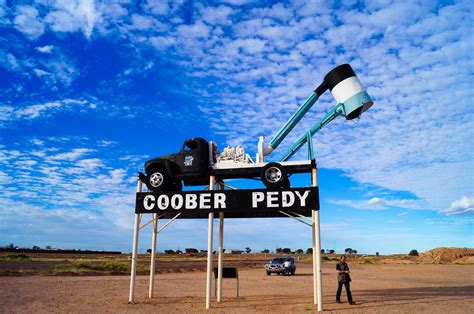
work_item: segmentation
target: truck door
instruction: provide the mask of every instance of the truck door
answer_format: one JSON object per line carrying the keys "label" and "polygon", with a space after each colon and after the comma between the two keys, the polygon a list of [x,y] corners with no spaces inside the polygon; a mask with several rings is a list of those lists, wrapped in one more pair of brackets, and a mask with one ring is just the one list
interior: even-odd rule
{"label": "truck door", "polygon": [[209,154],[208,143],[204,139],[196,138],[185,141],[180,153],[180,159],[178,163],[184,175],[206,175],[209,165]]}

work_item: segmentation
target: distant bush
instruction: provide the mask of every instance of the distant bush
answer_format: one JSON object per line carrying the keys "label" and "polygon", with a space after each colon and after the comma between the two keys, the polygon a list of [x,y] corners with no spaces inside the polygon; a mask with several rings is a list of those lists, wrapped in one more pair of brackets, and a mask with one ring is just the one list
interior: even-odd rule
{"label": "distant bush", "polygon": [[164,250],[165,254],[178,254],[173,250],[165,250],[165,252]]}
{"label": "distant bush", "polygon": [[323,256],[322,259],[323,261],[327,261],[331,260],[329,257],[325,256]]}
{"label": "distant bush", "polygon": [[418,256],[419,254],[417,250],[415,249],[414,249],[410,251],[408,255],[411,256]]}
{"label": "distant bush", "polygon": [[0,261],[23,261],[28,260],[31,258],[24,254],[10,254],[5,256],[0,256]]}
{"label": "distant bush", "polygon": [[199,253],[199,251],[197,249],[193,248],[186,248],[185,251],[187,253]]}
{"label": "distant bush", "polygon": [[128,262],[114,261],[84,261],[78,260],[64,265],[60,265],[56,267],[57,270],[77,272],[97,271],[114,272],[130,272],[130,265]]}

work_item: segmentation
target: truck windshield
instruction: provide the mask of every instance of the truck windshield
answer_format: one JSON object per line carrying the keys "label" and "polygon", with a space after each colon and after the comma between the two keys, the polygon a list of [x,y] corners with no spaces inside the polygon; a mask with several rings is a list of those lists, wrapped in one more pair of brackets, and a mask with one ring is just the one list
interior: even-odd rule
{"label": "truck windshield", "polygon": [[183,150],[187,152],[188,152],[197,148],[198,145],[196,141],[188,141],[184,143]]}
{"label": "truck windshield", "polygon": [[283,258],[274,258],[272,261],[273,264],[281,264],[285,262],[287,260]]}

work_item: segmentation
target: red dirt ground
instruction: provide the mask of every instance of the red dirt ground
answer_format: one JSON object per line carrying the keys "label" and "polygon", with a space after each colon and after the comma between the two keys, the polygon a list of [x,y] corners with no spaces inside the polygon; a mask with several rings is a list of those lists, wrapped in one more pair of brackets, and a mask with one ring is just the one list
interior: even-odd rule
{"label": "red dirt ground", "polygon": [[[148,276],[139,276],[137,282],[136,305],[127,304],[128,298],[129,278],[125,276],[81,276],[77,277],[61,276],[38,276],[0,277],[0,312],[41,312],[147,312],[172,313],[205,312],[205,272],[187,272],[183,273],[164,273],[156,276],[155,296],[152,300],[147,298]],[[419,264],[375,265],[351,265],[352,289],[357,305],[352,306],[347,303],[343,291],[343,304],[335,304],[336,277],[333,263],[324,263],[323,268],[323,291],[325,311],[360,313],[416,313],[420,312],[433,313],[474,313],[474,265],[423,265]],[[235,313],[240,312],[277,312],[281,313],[314,311],[312,285],[311,265],[299,264],[296,276],[289,277],[273,276],[268,277],[262,269],[245,269],[240,271],[240,298],[235,297],[235,279],[224,279],[223,302],[218,303],[213,300],[211,312]]]}

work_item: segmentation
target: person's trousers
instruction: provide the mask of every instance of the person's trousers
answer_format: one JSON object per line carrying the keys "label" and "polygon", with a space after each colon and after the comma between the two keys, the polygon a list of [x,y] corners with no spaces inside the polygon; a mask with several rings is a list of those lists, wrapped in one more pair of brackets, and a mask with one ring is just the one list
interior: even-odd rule
{"label": "person's trousers", "polygon": [[336,296],[336,300],[340,300],[342,289],[343,284],[345,287],[346,292],[348,300],[348,302],[352,302],[352,297],[350,289],[350,282],[346,281],[347,282],[338,282],[338,288]]}

